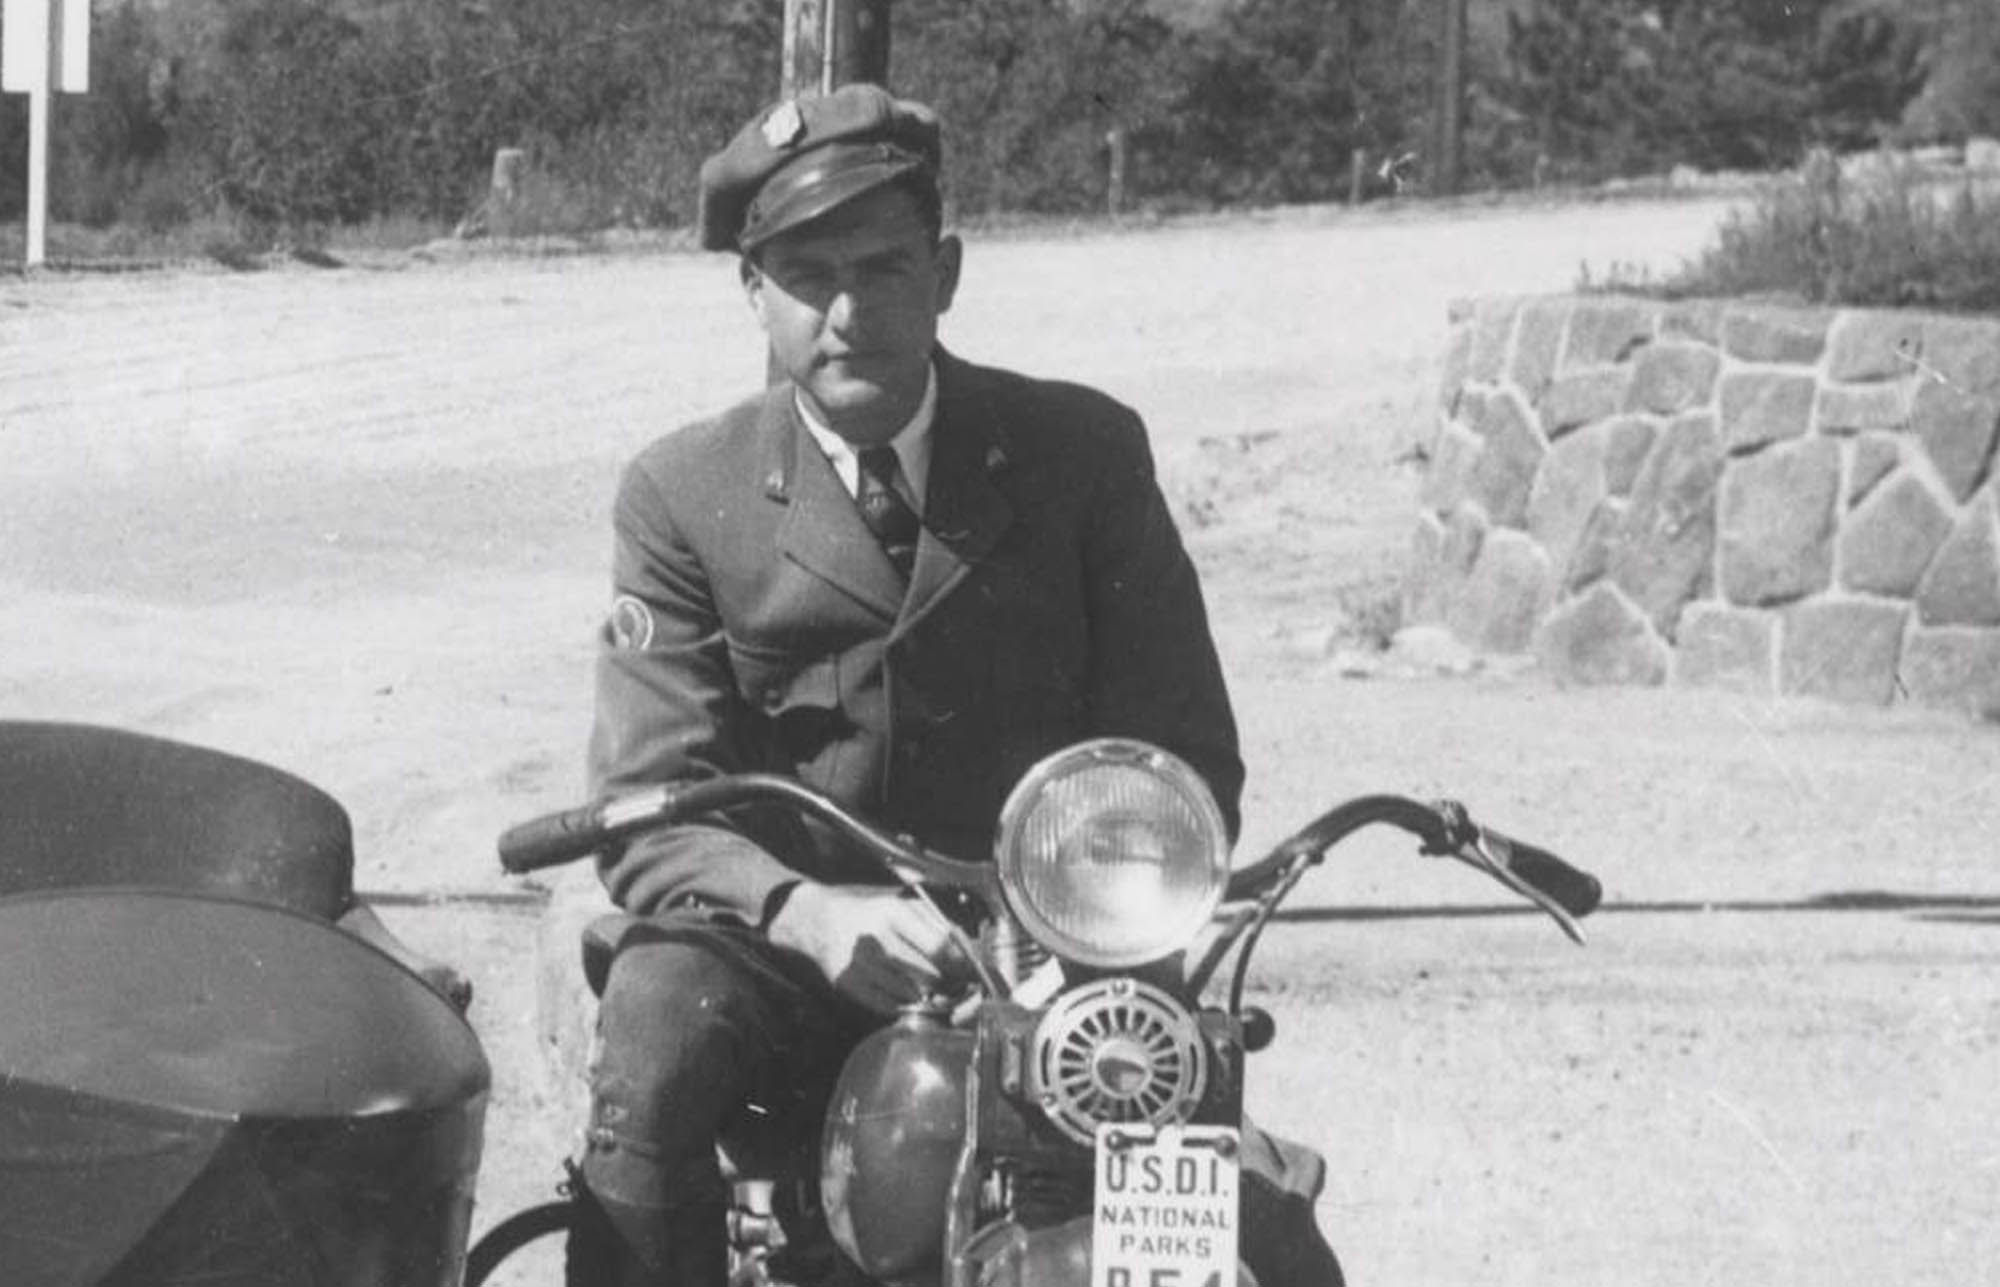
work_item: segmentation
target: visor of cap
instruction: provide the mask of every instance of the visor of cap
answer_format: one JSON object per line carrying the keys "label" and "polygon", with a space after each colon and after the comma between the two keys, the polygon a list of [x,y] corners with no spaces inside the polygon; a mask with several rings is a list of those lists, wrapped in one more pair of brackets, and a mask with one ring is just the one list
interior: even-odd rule
{"label": "visor of cap", "polygon": [[736,243],[745,253],[783,232],[823,216],[838,207],[913,172],[928,169],[925,157],[891,143],[877,142],[836,142],[804,153],[770,176],[749,205]]}

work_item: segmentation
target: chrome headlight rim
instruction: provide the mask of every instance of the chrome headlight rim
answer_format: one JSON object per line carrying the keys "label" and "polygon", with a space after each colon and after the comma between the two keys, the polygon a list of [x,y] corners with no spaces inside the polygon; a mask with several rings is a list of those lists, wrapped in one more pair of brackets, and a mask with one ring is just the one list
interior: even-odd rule
{"label": "chrome headlight rim", "polygon": [[[1001,891],[1009,912],[1030,936],[1060,957],[1083,966],[1105,969],[1126,969],[1162,959],[1189,943],[1212,918],[1223,897],[1228,880],[1230,843],[1226,822],[1205,780],[1188,763],[1155,745],[1129,738],[1098,738],[1074,744],[1039,760],[1016,784],[1003,806],[996,832],[995,857]],[[1122,948],[1110,948],[1076,937],[1047,916],[1028,893],[1029,884],[1021,869],[1025,856],[1023,830],[1053,784],[1073,774],[1107,766],[1135,768],[1154,776],[1177,794],[1196,813],[1207,889],[1144,940]]]}

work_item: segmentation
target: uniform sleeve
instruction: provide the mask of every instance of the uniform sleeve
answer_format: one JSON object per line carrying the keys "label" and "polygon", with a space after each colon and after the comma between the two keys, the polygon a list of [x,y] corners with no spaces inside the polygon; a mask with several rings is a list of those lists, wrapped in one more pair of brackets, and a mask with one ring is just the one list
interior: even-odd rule
{"label": "uniform sleeve", "polygon": [[1187,761],[1207,781],[1225,817],[1232,840],[1238,832],[1244,775],[1233,716],[1197,576],[1159,488],[1143,424],[1125,410],[1099,479],[1084,551],[1090,631],[1088,718],[1093,734],[1135,737],[1162,746]]}
{"label": "uniform sleeve", "polygon": [[[595,710],[589,753],[590,789],[599,796],[762,768],[762,722],[737,693],[721,622],[699,561],[675,528],[660,490],[639,462],[624,473],[614,509],[613,604],[600,636],[595,672]],[[768,811],[747,811],[644,834],[599,861],[606,887],[619,906],[641,916],[689,902],[730,911],[752,924],[759,923],[767,898],[799,876],[774,855],[796,842],[793,822]]]}

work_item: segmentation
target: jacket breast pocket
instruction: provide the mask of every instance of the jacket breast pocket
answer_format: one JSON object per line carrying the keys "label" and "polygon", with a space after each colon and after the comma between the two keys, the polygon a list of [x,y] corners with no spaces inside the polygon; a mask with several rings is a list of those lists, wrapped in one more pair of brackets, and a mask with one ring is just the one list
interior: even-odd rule
{"label": "jacket breast pocket", "polygon": [[842,707],[838,657],[805,658],[744,648],[732,641],[730,655],[739,693],[747,705],[763,718],[784,758],[795,768],[817,760],[849,734],[849,723]]}

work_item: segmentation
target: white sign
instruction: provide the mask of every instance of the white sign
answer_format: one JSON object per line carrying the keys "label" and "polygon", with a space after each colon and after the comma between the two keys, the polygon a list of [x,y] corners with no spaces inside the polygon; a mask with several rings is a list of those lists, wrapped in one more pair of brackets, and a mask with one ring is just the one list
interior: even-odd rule
{"label": "white sign", "polygon": [[1227,1127],[1165,1126],[1156,1133],[1146,1126],[1100,1125],[1097,1132],[1091,1287],[1236,1287],[1238,1276],[1238,1133]]}
{"label": "white sign", "polygon": [[[4,51],[0,51],[0,88],[7,92],[30,93],[54,91],[80,93],[88,90],[90,0],[4,0]],[[48,75],[52,66],[57,73],[52,86]],[[51,49],[50,36],[53,31],[56,43]]]}

